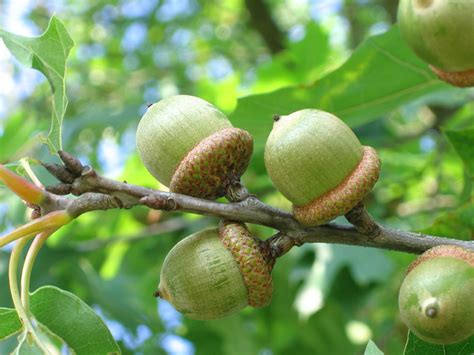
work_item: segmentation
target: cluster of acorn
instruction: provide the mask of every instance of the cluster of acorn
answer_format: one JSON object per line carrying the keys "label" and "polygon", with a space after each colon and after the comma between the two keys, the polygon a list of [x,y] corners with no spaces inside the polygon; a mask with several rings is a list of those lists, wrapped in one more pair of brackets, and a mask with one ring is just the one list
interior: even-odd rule
{"label": "cluster of acorn", "polygon": [[[333,115],[319,110],[307,109],[285,116],[274,116],[275,124],[265,147],[265,165],[274,184],[293,204],[294,217],[301,223],[310,226],[323,224],[351,210],[372,188],[379,176],[380,162],[374,149],[362,146],[355,135],[345,123]],[[170,191],[200,198],[211,199],[230,195],[229,190],[246,170],[253,150],[252,138],[248,132],[233,127],[225,115],[206,101],[192,96],[178,95],[160,101],[150,106],[138,125],[137,134],[138,151],[145,166],[159,181],[170,187]],[[168,254],[163,265],[157,295],[171,302],[177,309],[191,318],[200,319],[216,319],[235,313],[247,305],[262,307],[269,303],[272,293],[271,273],[274,262],[267,245],[252,235],[243,223],[222,220],[218,229],[203,230],[180,241]]]}
{"label": "cluster of acorn", "polygon": [[[355,135],[345,123],[333,115],[319,110],[305,109],[286,116],[276,116],[274,126],[265,146],[265,163],[268,173],[277,189],[293,203],[293,214],[301,224],[311,226],[320,225],[348,212],[370,191],[379,176],[380,162],[376,152],[370,147],[362,146]],[[207,199],[214,199],[226,195],[233,182],[238,181],[248,165],[252,151],[252,138],[248,132],[232,127],[226,116],[208,102],[192,96],[179,95],[167,98],[151,106],[141,120],[137,132],[137,142],[139,153],[147,169],[160,181],[170,187],[170,191]],[[219,228],[203,230],[182,240],[169,252],[164,262],[156,295],[171,302],[175,308],[190,318],[204,320],[221,318],[237,312],[245,306],[262,307],[269,303],[272,293],[271,271],[275,262],[265,244],[251,234],[244,224],[230,221],[221,221]],[[423,339],[440,343],[456,342],[474,334],[474,304],[470,301],[474,292],[474,254],[457,247],[441,246],[430,250],[417,259],[410,268],[400,291],[400,309],[402,317],[410,328]]]}
{"label": "cluster of acorn", "polygon": [[[320,225],[348,212],[370,191],[379,177],[380,161],[374,149],[362,145],[348,126],[334,115],[316,109],[304,109],[286,116],[274,116],[275,124],[265,146],[265,166],[276,188],[293,203],[293,215],[302,225],[313,226]],[[140,157],[150,173],[173,192],[206,199],[214,199],[229,195],[232,185],[240,180],[249,163],[253,148],[252,136],[242,129],[234,128],[226,116],[208,102],[192,96],[179,95],[167,98],[149,107],[139,124],[137,131],[137,144]],[[231,221],[221,221],[219,228],[203,230],[182,240],[168,254],[162,267],[159,286],[156,295],[171,302],[177,310],[191,318],[204,320],[221,318],[233,314],[247,305],[262,307],[269,303],[272,293],[271,272],[275,261],[264,243],[252,235],[244,224]],[[474,334],[474,253],[455,247],[441,246],[432,249],[421,256],[410,266],[400,291],[399,302],[402,318],[413,332],[426,341],[446,344],[460,341]],[[456,57],[440,45],[446,33],[443,29],[446,16],[455,11],[461,16],[472,16],[472,4],[470,13],[461,3],[447,10],[448,2],[433,0],[402,0],[399,9],[399,19],[402,34],[420,57],[432,64],[432,69],[443,79],[460,86],[474,85],[473,52]],[[472,51],[474,46],[466,49],[465,36],[472,36],[474,32],[474,20],[458,24],[459,39],[449,42],[450,47],[462,46],[463,51]]]}

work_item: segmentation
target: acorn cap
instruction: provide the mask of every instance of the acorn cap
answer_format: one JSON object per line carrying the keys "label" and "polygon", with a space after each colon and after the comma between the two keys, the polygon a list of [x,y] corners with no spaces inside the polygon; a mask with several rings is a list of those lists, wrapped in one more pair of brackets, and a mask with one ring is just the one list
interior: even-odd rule
{"label": "acorn cap", "polygon": [[278,117],[266,144],[265,153],[265,164],[269,175],[277,189],[293,203],[295,218],[305,225],[315,225],[322,224],[350,210],[368,193],[378,179],[380,168],[380,162],[375,151],[369,147],[362,147],[356,136],[346,124],[334,115],[323,111],[312,109],[304,109],[287,116]]}
{"label": "acorn cap", "polygon": [[462,260],[474,267],[474,253],[470,251],[458,246],[448,245],[440,245],[431,248],[426,251],[413,261],[409,266],[407,270],[407,274],[424,261],[437,257],[449,257]]}
{"label": "acorn cap", "polygon": [[420,338],[426,341],[437,344],[451,344],[467,339],[474,334],[474,253],[459,247],[443,245],[430,249],[413,262],[408,269],[407,274],[400,289],[399,299],[400,313],[407,326]]}
{"label": "acorn cap", "polygon": [[220,225],[219,229],[208,229],[194,234],[177,243],[166,257],[162,267],[159,286],[156,295],[169,301],[179,311],[192,319],[207,320],[225,317],[237,312],[248,304],[258,308],[269,304],[272,291],[271,271],[273,262],[268,251],[262,248],[261,242],[250,234],[243,224],[231,222],[225,222]]}
{"label": "acorn cap", "polygon": [[443,71],[442,69],[437,68],[433,66],[430,66],[433,72],[442,80],[452,85],[459,87],[470,87],[474,86],[474,69],[464,71],[454,72]]}
{"label": "acorn cap", "polygon": [[402,37],[420,58],[429,63],[440,78],[458,86],[469,86],[474,84],[474,80],[472,70],[474,70],[474,29],[474,21],[472,15],[474,11],[474,2],[470,1],[411,0],[401,0],[398,9],[398,22]]}
{"label": "acorn cap", "polygon": [[253,141],[251,135],[246,131],[236,128],[228,128],[219,131],[202,140],[184,157],[171,178],[170,190],[177,193],[208,199],[215,199],[226,194],[227,189],[233,181],[239,181],[240,177],[245,171],[248,166],[252,154],[253,146]]}
{"label": "acorn cap", "polygon": [[364,146],[362,159],[358,166],[346,177],[346,179],[335,188],[318,197],[308,204],[303,206],[293,206],[293,211],[295,218],[303,224],[308,225],[320,225],[348,212],[369,193],[379,178],[380,168],[380,160],[375,150],[369,146]]}
{"label": "acorn cap", "polygon": [[[248,164],[252,149],[252,140],[249,134],[242,130],[234,129],[226,116],[210,103],[196,97],[184,95],[178,95],[166,98],[149,107],[147,111],[138,124],[136,135],[137,146],[141,159],[146,167],[154,177],[167,186],[173,185],[187,191],[189,183],[199,183],[197,190],[203,189],[206,196],[213,195],[210,191],[211,184],[216,184],[216,190],[222,190],[227,183],[226,179],[232,178],[238,180]],[[183,176],[188,170],[195,175],[189,182]],[[200,182],[199,176],[208,175],[210,181],[204,183]],[[217,164],[228,164],[220,167],[224,170],[218,175],[215,170]],[[192,196],[205,197],[196,193]],[[221,142],[221,139],[230,141]],[[208,166],[212,171],[207,171]]]}
{"label": "acorn cap", "polygon": [[253,236],[248,230],[244,224],[228,221],[221,221],[219,228],[219,235],[224,246],[232,253],[234,260],[238,263],[243,279],[248,291],[248,304],[253,307],[263,307],[269,304],[273,291],[271,272],[274,264],[274,259],[271,257],[269,249],[265,249],[261,241]]}

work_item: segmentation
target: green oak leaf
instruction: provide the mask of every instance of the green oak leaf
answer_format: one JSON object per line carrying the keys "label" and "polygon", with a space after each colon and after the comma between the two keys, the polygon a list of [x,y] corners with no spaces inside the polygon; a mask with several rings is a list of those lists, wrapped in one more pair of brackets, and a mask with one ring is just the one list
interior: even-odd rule
{"label": "green oak leaf", "polygon": [[15,310],[7,308],[0,308],[0,325],[1,323],[0,332],[0,340],[5,339],[12,335],[16,334],[22,330],[22,325]]}
{"label": "green oak leaf", "polygon": [[440,345],[428,343],[420,339],[410,331],[408,335],[407,342],[405,348],[404,355],[470,355],[474,353],[474,336],[473,336],[462,342],[450,345]]}
{"label": "green oak leaf", "polygon": [[284,115],[306,108],[321,109],[335,114],[353,128],[373,121],[399,107],[425,95],[449,89],[447,85],[438,80],[425,63],[418,59],[402,40],[397,25],[387,32],[366,39],[342,66],[311,84],[303,86],[299,85],[282,88],[269,93],[252,95],[238,99],[237,109],[230,116],[232,121],[249,131],[254,138],[256,151],[262,148],[272,128],[274,114]]}
{"label": "green oak leaf", "polygon": [[365,350],[364,355],[382,355],[384,354],[371,339],[369,341]]}
{"label": "green oak leaf", "polygon": [[47,79],[50,85],[53,95],[53,100],[52,117],[50,130],[46,141],[52,153],[62,148],[61,128],[68,102],[65,89],[66,63],[69,53],[74,44],[65,27],[61,21],[53,16],[50,21],[46,30],[43,34],[37,37],[25,37],[0,29],[0,36],[7,47],[20,63],[26,66],[40,71]]}
{"label": "green oak leaf", "polygon": [[474,177],[474,128],[468,128],[470,129],[458,130],[446,130],[445,133],[451,143],[455,149],[457,153],[463,161],[466,167],[468,174],[472,177]]}
{"label": "green oak leaf", "polygon": [[83,301],[73,294],[52,286],[44,286],[34,292],[31,296],[31,311],[39,322],[51,332],[63,340],[68,347],[78,355],[82,354],[86,355],[91,354],[119,354],[120,350],[103,320]]}

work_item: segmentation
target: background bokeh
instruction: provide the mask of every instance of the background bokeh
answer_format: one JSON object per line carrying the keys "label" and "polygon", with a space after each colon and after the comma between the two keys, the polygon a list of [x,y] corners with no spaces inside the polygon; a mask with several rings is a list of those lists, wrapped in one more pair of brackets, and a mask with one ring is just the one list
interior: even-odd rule
{"label": "background bokeh", "polygon": [[[0,27],[22,35],[40,35],[54,13],[63,21],[76,44],[68,61],[67,89],[69,100],[63,135],[65,149],[106,176],[156,188],[162,188],[141,165],[135,149],[135,128],[147,105],[167,96],[180,93],[203,97],[230,115],[234,126],[262,133],[256,136],[256,151],[250,167],[243,179],[250,191],[271,205],[289,210],[290,204],[273,188],[263,165],[262,148],[271,125],[271,114],[262,116],[240,105],[239,96],[258,102],[260,97],[289,88],[298,88],[300,95],[343,64],[365,38],[388,31],[396,21],[397,0],[144,0],[120,1],[64,0],[58,1],[0,0]],[[208,322],[191,321],[178,314],[168,303],[152,298],[165,254],[183,237],[218,222],[213,218],[136,208],[129,211],[113,211],[88,213],[57,233],[39,255],[32,282],[33,289],[49,283],[77,294],[103,317],[126,354],[361,354],[370,338],[387,354],[402,354],[407,332],[397,312],[397,294],[405,269],[414,256],[366,248],[331,245],[303,245],[280,259],[274,270],[275,291],[272,304],[264,309],[247,309],[227,319]],[[371,118],[349,121],[363,143],[376,147],[383,160],[382,177],[366,201],[369,211],[382,223],[392,227],[464,239],[474,239],[474,209],[472,205],[472,177],[443,132],[472,126],[474,118],[473,90],[456,90],[444,85]],[[23,156],[55,162],[38,138],[48,130],[51,112],[50,88],[40,73],[21,67],[0,41],[0,162],[14,165]],[[12,193],[0,187],[0,234],[26,221],[28,212]],[[6,273],[10,248],[0,249],[0,306],[11,306]],[[34,171],[45,184],[55,182],[31,159]],[[360,93],[388,85],[373,78],[369,85],[360,87]],[[266,227],[250,226],[263,239],[275,233]],[[292,105],[280,102],[266,111],[277,113]],[[15,344],[10,340],[0,344],[0,353],[8,353]],[[325,81],[325,85],[335,88],[342,83]]]}

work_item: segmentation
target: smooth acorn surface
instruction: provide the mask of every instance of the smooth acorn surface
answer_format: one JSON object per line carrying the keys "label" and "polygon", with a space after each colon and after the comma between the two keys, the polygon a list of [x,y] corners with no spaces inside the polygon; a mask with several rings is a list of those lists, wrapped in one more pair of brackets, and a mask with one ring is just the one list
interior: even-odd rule
{"label": "smooth acorn surface", "polygon": [[178,95],[166,98],[150,106],[140,121],[136,133],[136,141],[139,154],[145,166],[156,179],[168,187],[174,192],[209,199],[213,199],[225,195],[228,188],[233,181],[238,181],[248,165],[253,147],[252,138],[248,132],[237,128],[233,128],[226,116],[215,107],[206,101],[196,97],[184,95]]}
{"label": "smooth acorn surface", "polygon": [[190,318],[200,320],[208,320],[222,318],[237,312],[246,306],[262,307],[268,304],[271,298],[272,290],[271,271],[273,263],[267,252],[260,248],[260,241],[253,237],[242,223],[224,222],[219,229],[208,229],[194,234],[177,243],[166,257],[161,270],[160,281],[156,295],[168,301],[180,312]]}
{"label": "smooth acorn surface", "polygon": [[295,216],[302,224],[313,225],[322,224],[338,216],[347,212],[359,202],[372,187],[378,178],[380,167],[380,162],[374,150],[369,147],[363,147],[351,129],[341,120],[330,113],[314,109],[304,109],[285,116],[276,117],[273,129],[268,138],[265,149],[265,165],[269,175],[276,188],[289,200],[293,203]]}
{"label": "smooth acorn surface", "polygon": [[459,247],[447,246],[439,246],[431,249],[416,260],[410,267],[400,289],[399,298],[399,305],[401,317],[413,333],[425,341],[436,344],[452,344],[465,340],[474,334],[474,254]]}
{"label": "smooth acorn surface", "polygon": [[401,0],[398,9],[398,21],[401,33],[404,39],[417,55],[436,69],[437,74],[441,77],[444,72],[451,73],[466,72],[464,76],[460,76],[460,86],[474,85],[474,82],[470,83],[474,78],[474,63],[474,1],[422,0]]}

